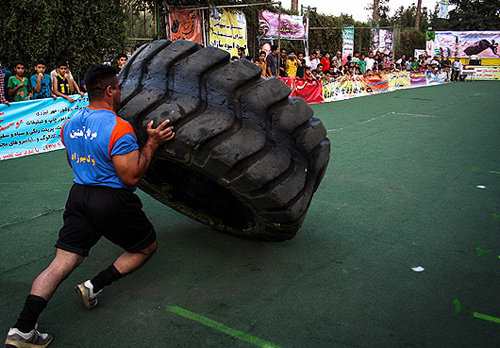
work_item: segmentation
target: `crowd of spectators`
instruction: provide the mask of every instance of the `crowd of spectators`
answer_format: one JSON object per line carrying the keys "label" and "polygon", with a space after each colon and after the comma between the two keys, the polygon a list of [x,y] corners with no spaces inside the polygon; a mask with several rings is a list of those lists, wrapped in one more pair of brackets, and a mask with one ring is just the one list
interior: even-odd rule
{"label": "crowd of spectators", "polygon": [[[5,104],[9,105],[9,102],[13,102],[47,98],[54,98],[61,97],[66,99],[72,103],[76,101],[70,95],[80,94],[83,97],[86,92],[85,82],[82,80],[79,85],[71,73],[68,59],[63,57],[58,57],[56,64],[56,68],[48,74],[46,73],[47,65],[46,61],[42,59],[37,60],[32,70],[31,77],[24,62],[20,61],[15,62],[12,67],[12,72],[4,68],[0,59],[0,104]],[[116,58],[116,65],[118,69],[121,69],[129,57],[124,54],[119,54]]]}
{"label": "crowd of spectators", "polygon": [[[448,58],[435,58],[422,55],[418,57],[407,57],[403,55],[397,59],[394,58],[393,52],[385,53],[379,51],[375,53],[361,54],[356,51],[353,55],[343,59],[341,51],[331,56],[330,52],[315,50],[307,57],[300,51],[297,55],[295,51],[283,49],[279,50],[277,46],[272,46],[270,54],[261,51],[258,58],[250,59],[262,69],[262,76],[267,78],[274,77],[304,78],[310,80],[317,80],[324,79],[328,80],[337,79],[343,76],[377,76],[381,77],[385,74],[394,72],[407,71],[423,72],[430,71],[436,75],[441,76],[444,81],[451,81],[463,79],[462,70],[462,64],[456,57],[453,62]],[[242,59],[244,52],[238,57],[234,56],[233,60]]]}
{"label": "crowd of spectators", "polygon": [[[277,46],[272,46],[269,54],[262,50],[255,59],[245,55],[245,50],[239,47],[237,56],[233,56],[230,60],[249,59],[262,69],[261,75],[266,78],[275,77],[303,78],[311,81],[332,80],[345,76],[382,76],[387,73],[403,71],[431,71],[446,81],[456,81],[464,79],[462,63],[456,57],[453,62],[448,58],[435,58],[422,56],[416,57],[407,57],[403,54],[399,59],[395,59],[392,51],[387,54],[381,52],[362,54],[356,51],[353,55],[344,60],[340,51],[333,55],[326,51],[313,50],[309,56],[290,50],[283,49],[279,50]],[[52,98],[62,97],[71,102],[76,101],[69,96],[76,94],[84,95],[86,91],[85,82],[77,83],[69,69],[69,60],[61,56],[57,61],[56,68],[48,74],[45,73],[47,64],[43,59],[39,59],[34,65],[31,77],[27,78],[26,65],[20,60],[13,65],[13,72],[5,70],[0,59],[0,104],[33,99]],[[115,64],[119,70],[124,66],[128,59],[128,55],[120,54],[115,58]]]}

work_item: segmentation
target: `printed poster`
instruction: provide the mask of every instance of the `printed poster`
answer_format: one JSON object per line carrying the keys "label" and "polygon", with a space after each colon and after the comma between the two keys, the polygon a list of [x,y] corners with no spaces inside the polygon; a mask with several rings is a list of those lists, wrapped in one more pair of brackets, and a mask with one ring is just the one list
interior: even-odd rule
{"label": "printed poster", "polygon": [[387,74],[389,89],[390,91],[398,89],[407,88],[409,88],[411,82],[410,77],[410,73],[406,71],[401,71],[399,72],[395,72],[389,73]]}
{"label": "printed poster", "polygon": [[185,10],[176,12],[176,10],[181,10],[184,8],[169,8],[168,21],[167,34],[172,41],[183,40],[187,40],[203,44],[203,36],[202,34],[203,30],[203,19],[201,11],[197,10]]}
{"label": "printed poster", "polygon": [[247,52],[247,30],[246,19],[244,13],[239,11],[231,11],[223,9],[217,9],[215,8],[210,11],[209,45],[215,47],[222,49],[229,52],[231,56],[237,56],[237,52],[238,48],[244,48]]}
{"label": "printed poster", "polygon": [[435,48],[446,54],[450,52],[447,56],[463,58],[467,58],[471,56],[478,56],[478,58],[500,58],[500,53],[498,50],[498,45],[500,41],[500,31],[486,31],[482,32],[478,31],[436,31],[434,44]]}
{"label": "printed poster", "polygon": [[448,19],[449,17],[448,9],[449,7],[449,0],[441,0],[439,3],[439,11],[438,18],[443,19]]}
{"label": "printed poster", "polygon": [[280,19],[280,39],[297,40],[307,40],[308,34],[308,22],[307,17],[298,16],[294,16],[282,13],[280,18],[278,14],[267,10],[259,10],[259,37],[267,39],[278,39],[278,20]]}
{"label": "printed poster", "polygon": [[354,46],[354,26],[344,26],[343,33],[343,48],[342,53],[343,65],[347,60],[347,56],[353,56]]}
{"label": "printed poster", "polygon": [[61,149],[64,148],[60,136],[60,132],[63,124],[79,110],[88,105],[88,96],[82,97],[79,95],[74,95],[70,97],[76,100],[73,104],[63,98],[59,98],[55,101],[51,98],[11,103],[9,107],[5,104],[0,105],[0,160],[4,160]]}

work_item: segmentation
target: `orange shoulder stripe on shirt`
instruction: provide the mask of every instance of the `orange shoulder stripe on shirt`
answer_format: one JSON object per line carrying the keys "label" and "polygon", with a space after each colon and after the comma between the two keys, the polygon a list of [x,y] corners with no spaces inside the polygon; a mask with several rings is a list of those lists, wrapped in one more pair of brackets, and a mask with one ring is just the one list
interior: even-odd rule
{"label": "orange shoulder stripe on shirt", "polygon": [[111,152],[113,147],[118,139],[119,139],[124,135],[130,133],[135,136],[135,133],[131,125],[126,121],[122,119],[117,116],[116,118],[116,122],[117,122],[112,132],[110,137],[109,150],[109,155],[111,158]]}
{"label": "orange shoulder stripe on shirt", "polygon": [[62,143],[64,144],[64,140],[63,131],[65,126],[68,122],[70,120],[67,120],[63,125],[61,128],[61,132],[60,135]]}

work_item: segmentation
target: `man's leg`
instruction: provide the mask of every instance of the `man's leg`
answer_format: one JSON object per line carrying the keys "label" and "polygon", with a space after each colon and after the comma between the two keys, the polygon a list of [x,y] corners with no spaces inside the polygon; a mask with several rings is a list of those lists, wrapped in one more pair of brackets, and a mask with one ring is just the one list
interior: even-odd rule
{"label": "man's leg", "polygon": [[94,293],[96,293],[106,286],[126,275],[131,273],[142,266],[154,253],[157,248],[157,242],[156,240],[144,249],[138,252],[126,252],[123,254],[110,266],[91,279]]}
{"label": "man's leg", "polygon": [[103,288],[110,285],[124,276],[131,273],[142,266],[154,253],[157,247],[156,238],[149,246],[137,252],[127,252],[121,255],[114,263],[90,280],[77,285],[76,289],[85,307],[92,310],[98,303],[98,297]]}
{"label": "man's leg", "polygon": [[24,307],[14,327],[25,333],[29,332],[34,328],[39,316],[56,290],[59,285],[74,269],[80,265],[84,257],[61,249],[57,249],[56,256],[52,262],[34,281],[29,295],[26,300]]}

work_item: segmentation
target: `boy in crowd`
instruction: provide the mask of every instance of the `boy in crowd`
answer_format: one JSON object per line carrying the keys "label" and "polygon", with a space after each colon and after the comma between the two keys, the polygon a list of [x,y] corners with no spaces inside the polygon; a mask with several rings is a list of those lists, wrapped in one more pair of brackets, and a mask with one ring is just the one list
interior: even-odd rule
{"label": "boy in crowd", "polygon": [[297,70],[299,66],[301,63],[296,56],[294,51],[291,51],[288,57],[286,64],[286,70],[287,76],[291,78],[295,78],[297,75]]}
{"label": "boy in crowd", "polygon": [[259,59],[255,64],[259,66],[262,70],[261,75],[262,77],[267,78],[268,77],[267,72],[266,53],[265,51],[261,51],[259,54]]}
{"label": "boy in crowd", "polygon": [[62,60],[57,63],[56,74],[52,81],[54,92],[55,95],[66,99],[72,103],[76,101],[72,98],[68,96],[74,93],[74,86],[75,84],[71,74],[70,73],[66,61]]}
{"label": "boy in crowd", "polygon": [[299,65],[297,69],[296,76],[296,77],[303,78],[304,78],[304,69],[306,65],[306,64],[303,53],[299,53],[298,56]]}
{"label": "boy in crowd", "polygon": [[282,77],[287,77],[287,53],[286,49],[281,49],[281,52],[279,66],[279,76]]}
{"label": "boy in crowd", "polygon": [[127,55],[126,55],[122,53],[116,57],[116,60],[118,65],[118,69],[120,69],[121,71],[122,68],[126,63],[128,59]]}
{"label": "boy in crowd", "polygon": [[277,77],[278,75],[278,56],[279,52],[276,44],[271,47],[271,54],[268,55],[266,59],[267,67],[268,71],[267,72],[268,77]]}
{"label": "boy in crowd", "polygon": [[10,98],[15,102],[19,101],[23,101],[27,100],[32,96],[29,81],[26,77],[23,76],[25,71],[25,64],[19,60],[15,65],[15,76],[10,76],[8,83],[8,89]]}
{"label": "boy in crowd", "polygon": [[32,75],[30,79],[31,85],[33,89],[33,99],[40,99],[52,97],[55,100],[57,97],[53,94],[52,89],[52,82],[49,75],[45,73],[46,67],[46,63],[44,59],[39,59],[35,64],[35,68],[36,74]]}
{"label": "boy in crowd", "polygon": [[0,62],[0,104],[5,104],[9,106],[8,97],[7,85],[6,80],[8,83],[8,78],[7,80],[5,76],[6,72],[11,73],[3,69],[1,59]]}
{"label": "boy in crowd", "polygon": [[[72,83],[72,89],[77,92],[74,92],[80,94],[83,98],[84,94],[84,93],[80,91],[78,85],[74,79],[72,74],[70,70],[69,69],[69,62],[67,58],[63,57],[59,57],[57,60],[57,65],[62,64],[66,67],[69,75],[69,77]],[[55,81],[58,73],[57,66],[56,69],[52,70],[50,74],[50,75],[52,82],[53,87],[55,88]]]}

